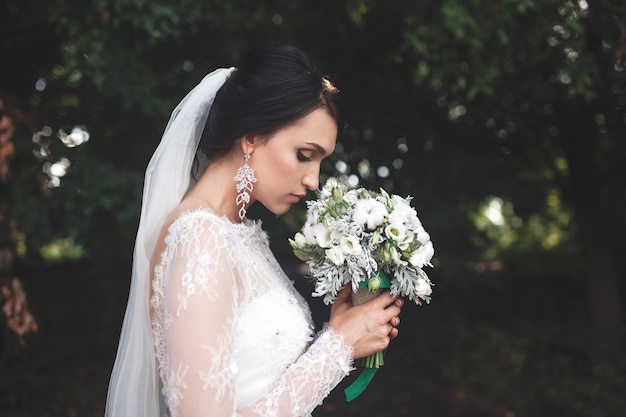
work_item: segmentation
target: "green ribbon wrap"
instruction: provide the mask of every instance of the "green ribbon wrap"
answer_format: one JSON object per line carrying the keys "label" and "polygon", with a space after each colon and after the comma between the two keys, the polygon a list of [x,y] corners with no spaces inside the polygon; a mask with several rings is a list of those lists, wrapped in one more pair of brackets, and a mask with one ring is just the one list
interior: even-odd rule
{"label": "green ribbon wrap", "polygon": [[[358,397],[367,387],[378,370],[378,367],[367,367],[365,364],[365,367],[354,382],[344,390],[346,397],[346,401],[349,402]],[[378,276],[381,281],[379,289],[389,289],[391,283],[388,277],[383,272],[378,272],[373,276]],[[369,279],[360,283],[359,288],[368,288]],[[386,351],[387,350],[382,350],[383,357]]]}

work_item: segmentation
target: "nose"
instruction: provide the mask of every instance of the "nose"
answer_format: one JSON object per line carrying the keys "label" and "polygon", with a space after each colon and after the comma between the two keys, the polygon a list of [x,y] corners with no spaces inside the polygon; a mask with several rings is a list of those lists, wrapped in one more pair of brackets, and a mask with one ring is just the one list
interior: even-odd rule
{"label": "nose", "polygon": [[314,168],[308,170],[302,180],[302,183],[308,190],[313,191],[318,189],[319,183],[319,175],[320,167],[317,163]]}

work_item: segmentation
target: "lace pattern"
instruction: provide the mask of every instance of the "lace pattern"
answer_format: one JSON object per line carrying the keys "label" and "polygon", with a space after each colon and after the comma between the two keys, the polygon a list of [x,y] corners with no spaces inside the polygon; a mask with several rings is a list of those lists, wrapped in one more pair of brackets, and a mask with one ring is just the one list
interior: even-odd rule
{"label": "lace pattern", "polygon": [[[291,379],[280,379],[270,395],[254,404],[256,415],[263,416],[296,416],[309,415],[322,401],[330,392],[353,368],[350,361],[352,354],[352,348],[344,343],[343,336],[329,329],[322,332],[315,342],[301,358],[289,368],[289,372],[295,376]],[[316,396],[310,396],[310,392],[315,392]],[[329,381],[328,376],[334,376]],[[309,401],[302,400],[310,397]]]}
{"label": "lace pattern", "polygon": [[169,228],[160,262],[154,269],[151,304],[154,346],[162,385],[163,399],[173,417],[204,416],[307,416],[351,370],[352,347],[345,344],[342,335],[328,329],[323,331],[314,339],[311,315],[305,300],[298,294],[270,251],[266,236],[257,222],[233,224],[207,210],[198,210],[182,214]]}

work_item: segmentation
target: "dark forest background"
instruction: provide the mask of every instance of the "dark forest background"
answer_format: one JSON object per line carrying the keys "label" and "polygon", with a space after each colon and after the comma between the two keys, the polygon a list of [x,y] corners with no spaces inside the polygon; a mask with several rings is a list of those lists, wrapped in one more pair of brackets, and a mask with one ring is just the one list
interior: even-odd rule
{"label": "dark forest background", "polygon": [[[505,0],[501,1],[251,0],[4,0],[0,5],[0,306],[0,414],[6,417],[101,416],[128,290],[133,241],[139,214],[143,172],[176,102],[215,67],[231,66],[244,51],[266,42],[293,43],[306,51],[322,72],[329,75],[342,90],[345,119],[337,150],[322,172],[365,186],[410,196],[436,247],[435,267],[428,271],[435,284],[431,305],[404,307],[399,337],[391,346],[386,363],[362,397],[346,404],[339,388],[314,416],[380,416],[623,417],[626,413],[626,345],[624,328],[626,291],[626,3],[607,0]],[[306,297],[312,291],[286,241],[303,223],[304,205],[277,219],[259,207],[250,214],[263,220],[279,259]],[[309,299],[318,322],[328,313],[319,299]]]}

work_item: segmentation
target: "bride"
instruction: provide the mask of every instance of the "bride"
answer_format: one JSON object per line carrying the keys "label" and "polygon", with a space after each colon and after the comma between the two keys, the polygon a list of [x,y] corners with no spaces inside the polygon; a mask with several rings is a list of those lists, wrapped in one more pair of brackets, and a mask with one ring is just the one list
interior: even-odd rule
{"label": "bride", "polygon": [[292,46],[268,46],[249,53],[236,68],[219,69],[206,76],[178,105],[146,170],[141,217],[135,245],[132,284],[115,364],[111,376],[106,409],[106,417],[307,416],[352,369],[352,360],[383,350],[396,335],[402,301],[385,294],[359,307],[351,304],[349,286],[344,289],[332,307],[327,326],[315,334],[309,309],[275,260],[260,223],[245,218],[247,208],[257,201],[279,216],[306,195],[307,190],[317,190],[320,162],[334,151],[338,127],[337,89],[326,79],[316,75],[304,53]]}

